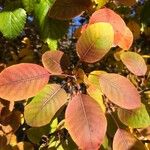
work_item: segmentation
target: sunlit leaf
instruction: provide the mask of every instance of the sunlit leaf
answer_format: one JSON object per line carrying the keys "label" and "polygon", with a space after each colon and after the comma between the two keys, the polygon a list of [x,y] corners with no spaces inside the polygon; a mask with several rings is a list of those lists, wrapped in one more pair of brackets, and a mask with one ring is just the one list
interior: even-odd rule
{"label": "sunlit leaf", "polygon": [[32,100],[25,108],[25,112],[24,113],[27,124],[34,127],[39,127],[48,124],[54,116],[59,109],[67,102],[67,98],[68,98],[67,94],[63,88],[59,85],[55,84],[50,84],[46,86],[45,87],[45,88],[40,91]]}
{"label": "sunlit leaf", "polygon": [[79,147],[80,148],[86,150],[90,149],[93,150],[97,150],[102,143],[105,135],[107,124],[105,116],[103,112],[97,102],[87,95],[78,93],[79,94],[75,95],[69,103],[66,111],[65,118],[66,122],[66,127],[70,134],[72,138]]}
{"label": "sunlit leaf", "polygon": [[145,106],[143,104],[141,107],[136,109],[130,110],[122,109],[118,109],[118,114],[119,118],[124,124],[133,128],[144,128],[149,126],[150,124],[150,117],[147,111]]}
{"label": "sunlit leaf", "polygon": [[35,0],[22,0],[23,5],[26,11],[29,12],[29,13],[33,11],[35,2],[37,1]]}
{"label": "sunlit leaf", "polygon": [[128,50],[131,46],[133,42],[133,35],[129,28],[127,26],[123,34],[122,33],[122,37],[118,43],[118,46],[123,49],[126,50]]}
{"label": "sunlit leaf", "polygon": [[120,57],[123,63],[129,70],[130,71],[134,74],[138,76],[142,76],[146,74],[147,70],[147,67],[145,62],[141,55],[137,54],[139,53],[131,52],[124,52],[122,53],[121,53]]}
{"label": "sunlit leaf", "polygon": [[[121,40],[122,36],[124,33],[126,29],[126,25],[123,19],[116,13],[112,10],[107,8],[102,8],[104,9],[100,9],[93,13],[89,21],[89,24],[91,24],[99,22],[105,22],[109,23],[113,26],[114,32],[114,44],[117,45],[119,44],[117,43]],[[109,31],[108,32],[109,34]]]}
{"label": "sunlit leaf", "polygon": [[113,44],[114,36],[114,34],[112,26],[108,23],[96,23],[91,25],[82,33],[82,34],[79,39],[76,46],[77,48],[77,52],[81,60],[86,62],[93,63],[99,60],[109,51]]}
{"label": "sunlit leaf", "polygon": [[13,11],[6,11],[0,12],[0,30],[6,38],[16,38],[22,31],[24,27],[26,20],[26,13],[24,9],[20,8],[18,9],[17,9]]}
{"label": "sunlit leaf", "polygon": [[96,9],[97,8],[98,9],[104,6],[109,0],[95,0],[95,1],[97,5]]}
{"label": "sunlit leaf", "polygon": [[103,73],[105,74],[101,74],[99,78],[100,84],[101,89],[102,91],[107,97],[110,101],[119,106],[126,109],[134,109],[140,107],[141,103],[140,100],[140,96],[137,90],[131,82],[126,78],[125,77],[118,74],[110,73],[109,74]]}
{"label": "sunlit leaf", "polygon": [[125,130],[121,129],[118,129],[114,137],[113,142],[113,150],[146,150],[146,148],[142,142],[137,139],[130,133]]}
{"label": "sunlit leaf", "polygon": [[29,98],[34,96],[48,83],[49,77],[49,73],[44,68],[40,66],[35,64],[26,63],[22,63],[20,64],[14,65],[7,68],[3,70],[0,74],[0,97],[7,100],[13,101],[17,101]]}
{"label": "sunlit leaf", "polygon": [[90,7],[91,3],[92,4],[91,0],[81,0],[83,1],[79,0],[56,0],[52,7],[50,8],[49,12],[49,16],[52,18],[63,20],[64,19],[70,19],[80,14],[82,14],[80,13]]}
{"label": "sunlit leaf", "polygon": [[62,72],[61,65],[61,61],[63,54],[63,52],[59,51],[49,51],[45,52],[42,56],[42,62],[44,66],[49,72],[53,74],[53,73],[55,74],[59,73],[57,74],[61,74]]}

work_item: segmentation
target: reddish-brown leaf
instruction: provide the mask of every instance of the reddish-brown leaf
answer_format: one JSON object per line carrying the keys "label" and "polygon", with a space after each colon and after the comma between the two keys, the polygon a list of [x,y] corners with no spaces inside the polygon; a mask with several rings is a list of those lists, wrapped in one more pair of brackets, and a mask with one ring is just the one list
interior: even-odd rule
{"label": "reddish-brown leaf", "polygon": [[100,86],[103,93],[107,96],[110,101],[119,106],[126,109],[134,109],[140,107],[141,103],[140,98],[140,96],[137,90],[131,82],[126,78],[118,74],[110,73],[108,74],[104,73],[99,76]]}
{"label": "reddish-brown leaf", "polygon": [[128,50],[131,46],[133,42],[133,35],[131,31],[127,26],[126,29],[123,34],[121,39],[118,44],[119,47],[125,50]]}
{"label": "reddish-brown leaf", "polygon": [[137,139],[130,133],[125,130],[121,129],[118,129],[114,137],[113,144],[113,150],[146,150],[146,148],[142,142]]}
{"label": "reddish-brown leaf", "polygon": [[49,73],[44,68],[40,66],[35,64],[26,63],[22,63],[20,64],[14,65],[7,68],[3,70],[0,74],[0,97],[7,100],[12,101],[17,101],[29,98],[36,95],[48,82],[49,78]]}
{"label": "reddish-brown leaf", "polygon": [[120,58],[125,66],[130,70],[128,71],[130,71],[134,74],[138,76],[142,76],[146,74],[147,70],[147,66],[142,56],[134,52],[123,52],[122,54],[121,52]]}
{"label": "reddish-brown leaf", "polygon": [[115,33],[114,38],[114,44],[117,45],[118,45],[118,44],[122,37],[126,29],[126,25],[123,19],[116,13],[112,10],[107,8],[102,8],[104,9],[99,9],[99,10],[93,13],[89,21],[89,24],[91,24],[99,22],[105,22],[110,23],[113,27]]}
{"label": "reddish-brown leaf", "polygon": [[42,56],[42,62],[44,66],[49,72],[53,74],[53,73],[56,74],[60,74],[62,73],[61,64],[60,66],[61,62],[60,62],[64,53],[60,51],[49,51],[45,52]]}
{"label": "reddish-brown leaf", "polygon": [[79,94],[75,95],[69,103],[66,111],[65,118],[66,127],[68,130],[71,136],[78,146],[83,150],[98,150],[99,146],[101,145],[104,138],[106,132],[107,122],[104,114],[102,110],[99,105],[94,99],[87,95],[78,93]]}
{"label": "reddish-brown leaf", "polygon": [[70,19],[80,14],[81,14],[81,12],[87,9],[91,6],[92,3],[91,0],[56,0],[52,7],[50,8],[49,12],[49,16],[52,18],[63,20],[64,19]]}

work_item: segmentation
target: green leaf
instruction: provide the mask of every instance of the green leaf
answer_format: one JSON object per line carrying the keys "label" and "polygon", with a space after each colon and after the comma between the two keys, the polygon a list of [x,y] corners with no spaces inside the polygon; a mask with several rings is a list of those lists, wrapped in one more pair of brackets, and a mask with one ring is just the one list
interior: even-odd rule
{"label": "green leaf", "polygon": [[67,101],[67,94],[64,89],[62,89],[60,85],[54,84],[50,84],[46,86],[45,87],[39,94],[32,99],[32,100],[25,108],[25,113],[24,111],[25,119],[28,125],[35,127],[39,127],[45,125],[49,123],[56,113]]}
{"label": "green leaf", "polygon": [[24,9],[20,8],[18,9],[17,9],[13,11],[4,11],[0,13],[0,31],[3,33],[4,37],[9,38],[16,38],[22,31],[25,25],[26,19],[26,13]]}
{"label": "green leaf", "polygon": [[129,110],[119,108],[118,110],[118,114],[119,118],[121,121],[123,123],[128,126],[129,126],[133,128],[144,128],[149,126],[150,124],[150,117],[147,111],[145,106],[143,104],[141,107],[137,109]]}
{"label": "green leaf", "polygon": [[101,22],[99,23],[95,23],[91,25],[90,24],[84,32],[83,32],[78,41],[76,46],[77,48],[77,52],[81,60],[86,62],[93,63],[101,59],[110,49],[113,45],[114,37],[114,31],[112,25],[108,23]]}
{"label": "green leaf", "polygon": [[57,39],[61,38],[66,32],[68,28],[69,24],[69,22],[67,21],[63,21],[52,19],[51,20],[48,16],[48,11],[51,6],[52,6],[53,2],[53,0],[41,0],[40,2],[36,2],[35,4],[34,13],[37,21],[39,25],[41,36],[45,43],[46,42],[47,42],[50,49],[57,48]]}
{"label": "green leaf", "polygon": [[28,13],[32,12],[34,8],[34,3],[35,5],[36,0],[22,0],[23,5],[25,9]]}

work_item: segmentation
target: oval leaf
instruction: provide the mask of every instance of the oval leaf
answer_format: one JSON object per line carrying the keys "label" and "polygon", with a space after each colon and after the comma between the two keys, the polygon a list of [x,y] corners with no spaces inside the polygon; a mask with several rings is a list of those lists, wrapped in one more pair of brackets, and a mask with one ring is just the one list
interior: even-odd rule
{"label": "oval leaf", "polygon": [[134,109],[140,107],[141,103],[140,100],[140,96],[137,90],[131,82],[126,78],[120,75],[111,73],[108,74],[104,73],[105,74],[101,74],[99,78],[100,84],[101,89],[103,93],[107,96],[110,101],[119,106],[126,109]]}
{"label": "oval leaf", "polygon": [[130,133],[122,129],[118,129],[114,137],[113,144],[113,150],[146,150],[146,148],[142,142],[137,139]]}
{"label": "oval leaf", "polygon": [[[116,13],[112,10],[107,8],[102,8],[104,9],[99,9],[99,10],[94,12],[91,17],[89,21],[89,24],[91,24],[99,22],[105,22],[109,23],[113,26],[114,32],[114,44],[117,45],[119,44],[117,43],[121,40],[122,36],[124,33],[126,29],[126,25],[123,19]],[[109,34],[109,31],[108,32]]]}
{"label": "oval leaf", "polygon": [[107,23],[96,23],[92,25],[91,25],[83,32],[78,41],[76,47],[77,45],[77,52],[81,60],[86,62],[93,63],[99,60],[109,51],[113,44],[114,37],[114,33],[113,29],[111,25]]}
{"label": "oval leaf", "polygon": [[83,1],[79,0],[56,0],[52,7],[50,8],[49,12],[49,16],[52,18],[63,20],[64,19],[70,19],[80,14],[81,14],[82,11],[85,10],[90,7],[92,3],[91,0],[81,0]]}
{"label": "oval leaf", "polygon": [[53,73],[55,74],[59,73],[57,74],[60,74],[62,73],[61,64],[60,66],[62,55],[63,57],[63,52],[59,51],[49,51],[45,52],[42,56],[42,61],[43,65],[49,72],[53,74]]}
{"label": "oval leaf", "polygon": [[78,94],[73,97],[71,101],[70,101],[66,110],[65,119],[66,126],[71,136],[76,143],[79,147],[80,148],[84,150],[97,150],[102,143],[106,132],[107,122],[105,116],[98,103],[88,95],[78,93]]}
{"label": "oval leaf", "polygon": [[17,101],[29,98],[35,96],[48,82],[49,78],[49,74],[44,68],[40,66],[35,64],[26,63],[22,63],[20,64],[14,65],[7,68],[3,70],[0,74],[0,97],[7,100],[12,101]]}
{"label": "oval leaf", "polygon": [[0,30],[6,38],[15,38],[20,34],[24,27],[26,20],[26,11],[24,9],[20,8],[18,9],[17,9],[13,11],[5,11],[0,13]]}
{"label": "oval leaf", "polygon": [[122,37],[118,43],[118,46],[123,49],[126,50],[128,50],[131,46],[133,42],[133,35],[131,31],[127,26],[126,28],[122,36]]}
{"label": "oval leaf", "polygon": [[121,121],[123,123],[128,126],[129,126],[133,128],[144,128],[149,126],[150,124],[150,117],[144,105],[143,105],[139,108],[131,110],[119,109],[118,110],[118,114],[119,118]]}
{"label": "oval leaf", "polygon": [[64,89],[62,89],[60,85],[55,84],[51,84],[46,86],[45,87],[45,88],[38,94],[32,100],[25,108],[25,112],[24,113],[25,119],[28,125],[35,127],[39,127],[48,124],[54,116],[57,111],[67,102],[67,98],[68,98],[67,94]]}
{"label": "oval leaf", "polygon": [[125,66],[130,70],[128,71],[130,71],[134,74],[138,76],[142,76],[146,74],[147,70],[147,67],[145,62],[142,56],[134,52],[123,52],[122,54],[121,52],[120,58]]}

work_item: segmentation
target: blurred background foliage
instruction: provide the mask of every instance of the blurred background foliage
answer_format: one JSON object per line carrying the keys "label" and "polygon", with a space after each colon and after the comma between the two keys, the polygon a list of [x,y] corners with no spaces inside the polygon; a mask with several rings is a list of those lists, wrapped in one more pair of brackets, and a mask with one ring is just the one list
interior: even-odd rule
{"label": "blurred background foliage", "polygon": [[[134,41],[130,50],[141,54],[146,61],[149,73],[150,65],[150,0],[93,0],[91,7],[86,10],[82,14],[71,19],[59,20],[49,16],[49,9],[54,5],[54,0],[0,0],[0,71],[11,65],[19,63],[32,63],[41,64],[41,57],[44,52],[48,50],[56,50],[58,49],[63,51],[70,56],[70,60],[72,64],[75,64],[78,60],[75,50],[75,45],[77,40],[80,36],[81,26],[88,22],[88,20],[92,13],[96,10],[103,7],[107,7],[115,11],[123,18],[127,25],[133,33]],[[21,102],[11,103],[0,99],[0,150],[33,150],[31,149],[67,150],[78,149],[64,128],[64,124],[62,120],[63,115],[60,115],[60,118],[53,120],[53,122],[41,128],[30,128],[24,121],[23,115],[25,102]],[[91,64],[86,64],[82,63],[80,67],[84,69],[87,73],[97,69],[101,69],[105,68],[106,71],[120,73],[130,77],[133,83],[138,87],[146,86],[147,90],[143,96],[150,99],[150,87],[149,80],[143,84],[141,79],[136,78],[131,75],[123,65],[118,62],[112,57],[104,57],[102,61]],[[101,149],[108,150],[110,145],[110,140],[106,137]],[[112,141],[113,131],[115,127],[108,127],[112,135],[108,135]],[[112,51],[106,55],[112,55],[113,51]],[[114,124],[110,118],[110,124]],[[119,50],[118,46],[115,50]]]}

